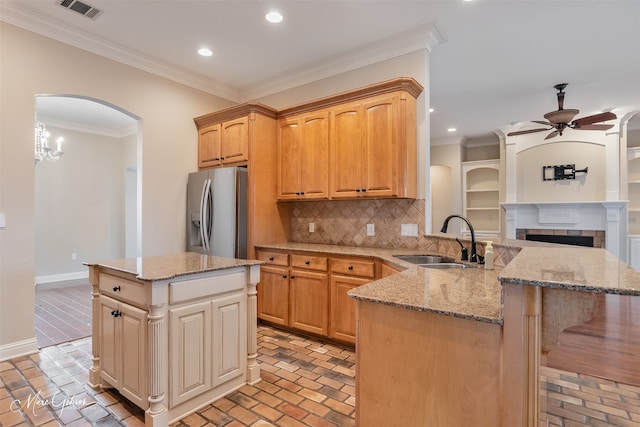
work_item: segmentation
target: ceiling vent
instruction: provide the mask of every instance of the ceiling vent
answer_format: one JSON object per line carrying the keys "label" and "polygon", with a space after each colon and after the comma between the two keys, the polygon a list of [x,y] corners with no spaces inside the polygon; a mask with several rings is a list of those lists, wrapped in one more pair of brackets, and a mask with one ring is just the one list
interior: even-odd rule
{"label": "ceiling vent", "polygon": [[81,1],[77,0],[61,0],[58,4],[70,10],[72,10],[84,16],[94,20],[103,12],[96,8]]}

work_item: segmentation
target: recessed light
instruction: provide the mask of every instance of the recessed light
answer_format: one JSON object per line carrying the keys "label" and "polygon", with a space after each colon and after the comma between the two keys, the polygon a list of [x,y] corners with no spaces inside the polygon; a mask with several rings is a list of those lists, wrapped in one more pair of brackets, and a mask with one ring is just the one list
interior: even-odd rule
{"label": "recessed light", "polygon": [[446,130],[449,132],[455,132],[457,129],[455,127],[451,127]]}
{"label": "recessed light", "polygon": [[277,23],[282,22],[283,18],[283,17],[279,12],[275,11],[271,11],[265,15],[265,19],[269,22],[273,23]]}
{"label": "recessed light", "polygon": [[206,48],[203,47],[203,48],[198,49],[198,54],[202,56],[208,57],[213,55],[213,53],[210,49]]}

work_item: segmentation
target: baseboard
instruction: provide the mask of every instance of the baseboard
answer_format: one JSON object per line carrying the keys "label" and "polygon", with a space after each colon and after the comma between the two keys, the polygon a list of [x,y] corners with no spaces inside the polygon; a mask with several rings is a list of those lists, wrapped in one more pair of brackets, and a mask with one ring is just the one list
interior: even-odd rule
{"label": "baseboard", "polygon": [[0,362],[18,357],[35,353],[39,351],[38,343],[35,337],[30,339],[7,344],[0,346]]}
{"label": "baseboard", "polygon": [[82,271],[80,272],[75,272],[51,275],[37,276],[35,278],[35,285],[40,289],[58,288],[68,286],[73,286],[86,283],[88,279],[88,271]]}

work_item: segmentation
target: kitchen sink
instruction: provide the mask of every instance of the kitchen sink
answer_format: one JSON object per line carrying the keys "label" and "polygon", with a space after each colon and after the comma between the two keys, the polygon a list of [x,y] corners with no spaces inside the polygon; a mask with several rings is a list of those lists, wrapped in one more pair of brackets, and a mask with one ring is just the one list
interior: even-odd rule
{"label": "kitchen sink", "polygon": [[435,265],[443,263],[454,263],[454,259],[449,257],[434,255],[394,255],[394,257],[413,264],[424,264]]}
{"label": "kitchen sink", "polygon": [[420,267],[435,269],[458,269],[473,268],[477,268],[476,266],[467,264],[448,262],[442,262],[440,263],[431,263],[419,264]]}

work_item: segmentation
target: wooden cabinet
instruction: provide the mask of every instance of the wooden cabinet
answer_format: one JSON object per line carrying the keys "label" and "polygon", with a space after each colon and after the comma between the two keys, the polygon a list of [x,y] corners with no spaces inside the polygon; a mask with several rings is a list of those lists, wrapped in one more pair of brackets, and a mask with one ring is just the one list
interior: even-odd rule
{"label": "wooden cabinet", "polygon": [[351,343],[355,343],[356,335],[356,301],[348,297],[348,292],[354,288],[365,284],[375,279],[375,262],[372,260],[362,260],[346,258],[331,259],[331,265],[330,294],[331,298],[330,307],[330,322],[329,337]]}
{"label": "wooden cabinet", "polygon": [[[285,200],[318,198],[349,199],[368,197],[373,198],[415,198],[417,181],[417,136],[416,99],[423,89],[415,80],[408,78],[398,78],[351,91],[331,96],[279,111],[280,131],[279,200]],[[328,115],[329,142],[328,159],[320,160],[326,156],[324,151],[326,111]],[[320,161],[328,162],[328,197],[325,193],[324,167]],[[306,149],[314,151],[309,155],[317,157],[312,160],[307,160],[304,153]],[[296,164],[296,158],[302,159]]]}
{"label": "wooden cabinet", "polygon": [[237,119],[204,127],[199,130],[198,147],[198,168],[207,168],[219,166],[227,166],[248,161],[249,132],[248,127],[248,117],[241,117]]}
{"label": "wooden cabinet", "polygon": [[400,92],[392,94],[377,96],[364,101],[359,101],[333,109],[331,113],[332,127],[330,142],[331,159],[330,192],[332,198],[377,197],[415,197],[416,185],[416,139],[415,98]]}
{"label": "wooden cabinet", "polygon": [[279,153],[278,200],[313,199],[327,199],[329,192],[329,179],[328,175],[329,165],[329,115],[327,111],[320,112],[287,118],[280,120],[278,137],[279,145]]}
{"label": "wooden cabinet", "polygon": [[[462,162],[463,184],[464,193],[463,198],[463,208],[465,215],[473,225],[477,238],[487,238],[498,239],[500,235],[500,191],[499,168],[499,160],[480,160],[480,161]],[[463,231],[469,233],[465,225]]]}
{"label": "wooden cabinet", "polygon": [[119,390],[121,394],[138,406],[145,410],[148,406],[147,363],[147,312],[130,305],[101,294],[99,300],[99,314],[100,336],[93,338],[99,341],[101,352],[101,378]]}
{"label": "wooden cabinet", "polygon": [[284,326],[349,343],[355,343],[355,301],[346,295],[350,290],[377,278],[377,262],[372,258],[337,256],[327,256],[323,254],[291,251],[259,249],[256,253],[258,258],[267,264],[261,266],[261,280],[258,286],[258,317],[273,324]]}
{"label": "wooden cabinet", "polygon": [[217,387],[243,375],[246,367],[247,342],[242,331],[247,331],[247,318],[246,299],[241,292],[236,294],[215,298],[211,302],[212,307],[213,323],[212,331],[213,335],[213,372],[212,387]]}

